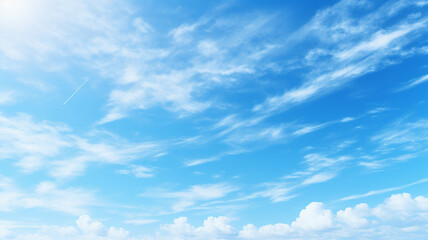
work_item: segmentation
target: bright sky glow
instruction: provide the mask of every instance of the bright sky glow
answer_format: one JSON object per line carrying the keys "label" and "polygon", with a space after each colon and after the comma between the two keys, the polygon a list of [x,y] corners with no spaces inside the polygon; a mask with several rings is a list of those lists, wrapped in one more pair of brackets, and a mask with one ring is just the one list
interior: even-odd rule
{"label": "bright sky glow", "polygon": [[0,239],[15,240],[76,240],[264,239],[428,239],[428,2],[420,0],[376,1],[347,0],[337,1],[222,1],[0,0]]}

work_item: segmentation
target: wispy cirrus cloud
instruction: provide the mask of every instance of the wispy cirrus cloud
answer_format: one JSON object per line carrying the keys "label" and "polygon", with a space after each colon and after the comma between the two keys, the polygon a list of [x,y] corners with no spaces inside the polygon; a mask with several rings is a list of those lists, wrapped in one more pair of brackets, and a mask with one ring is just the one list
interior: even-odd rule
{"label": "wispy cirrus cloud", "polygon": [[282,202],[297,197],[300,190],[311,185],[326,182],[338,176],[341,170],[343,170],[350,161],[353,160],[352,157],[344,156],[330,157],[322,154],[312,153],[304,156],[304,161],[301,162],[306,166],[303,170],[294,171],[293,173],[282,177],[282,179],[275,182],[268,182],[258,185],[263,189],[247,195],[247,196],[235,199],[232,201],[245,201],[257,198],[267,198],[274,202]]}
{"label": "wispy cirrus cloud", "polygon": [[385,151],[390,151],[394,150],[391,146],[401,146],[403,150],[423,150],[424,147],[428,139],[427,135],[428,131],[428,119],[419,119],[415,121],[412,121],[408,119],[401,119],[394,122],[388,126],[379,133],[372,137],[371,140],[380,144],[381,148]]}
{"label": "wispy cirrus cloud", "polygon": [[40,122],[34,120],[31,116],[24,114],[20,114],[16,116],[8,116],[0,115],[0,156],[11,161],[22,170],[25,172],[31,172],[44,170],[49,172],[50,175],[59,178],[70,177],[82,174],[86,168],[91,163],[118,164],[125,164],[143,156],[156,155],[161,149],[158,143],[150,142],[133,144],[110,133],[94,131],[86,136],[79,136],[72,133],[70,128],[66,124],[42,121]]}
{"label": "wispy cirrus cloud", "polygon": [[17,96],[16,92],[12,91],[1,91],[0,94],[0,105],[5,104],[10,104],[17,100],[16,99]]}
{"label": "wispy cirrus cloud", "polygon": [[375,195],[391,192],[396,191],[407,188],[408,187],[416,185],[421,184],[428,182],[428,178],[424,178],[414,182],[400,186],[396,187],[392,187],[378,190],[373,190],[363,194],[354,195],[341,198],[340,201],[343,201],[356,199],[363,198]]}
{"label": "wispy cirrus cloud", "polygon": [[426,136],[428,128],[428,124],[427,119],[423,118],[417,119],[416,120],[407,118],[401,118],[385,126],[384,128],[380,130],[369,139],[370,144],[373,144],[374,151],[366,152],[359,163],[359,165],[373,170],[381,169],[398,163],[403,162],[420,157],[426,152],[425,145],[428,140]]}
{"label": "wispy cirrus cloud", "polygon": [[410,81],[404,86],[398,89],[397,91],[403,91],[414,87],[418,85],[428,81],[428,74],[417,78]]}
{"label": "wispy cirrus cloud", "polygon": [[141,196],[153,198],[168,199],[174,199],[175,203],[171,205],[171,210],[175,213],[184,211],[195,206],[195,204],[212,200],[224,198],[224,197],[229,194],[239,189],[232,185],[221,183],[216,184],[195,185],[191,186],[187,189],[180,191],[167,191],[163,189],[155,189],[145,193],[140,194]]}
{"label": "wispy cirrus cloud", "polygon": [[[277,111],[282,111],[294,105],[299,104],[332,91],[359,77],[400,61],[400,60],[390,61],[391,58],[401,57],[401,52],[406,50],[410,42],[415,42],[412,33],[425,32],[428,20],[422,16],[415,18],[409,17],[405,18],[386,29],[383,25],[385,19],[391,18],[407,7],[414,6],[411,2],[386,3],[374,10],[371,5],[363,2],[349,1],[341,1],[335,5],[320,12],[306,25],[296,32],[293,38],[293,42],[300,42],[304,37],[313,36],[319,41],[317,46],[307,52],[306,59],[311,59],[310,62],[303,63],[301,67],[311,69],[309,73],[304,77],[305,81],[299,86],[286,91],[281,95],[268,97],[265,102],[254,107],[254,111],[270,113]],[[352,9],[373,10],[362,17],[356,19],[352,14]],[[330,47],[334,43],[334,50]]]}
{"label": "wispy cirrus cloud", "polygon": [[33,190],[25,191],[16,186],[15,185],[12,179],[6,177],[0,176],[0,198],[1,205],[0,210],[5,212],[14,211],[18,209],[24,209],[41,208],[53,211],[76,215],[87,213],[89,207],[99,205],[100,201],[95,197],[94,192],[86,189],[73,187],[65,188],[60,188],[56,183],[50,182],[41,182],[35,186]]}
{"label": "wispy cirrus cloud", "polygon": [[392,237],[423,239],[426,233],[427,208],[427,198],[423,196],[412,197],[409,193],[400,193],[392,195],[373,207],[365,203],[361,203],[338,210],[330,209],[327,204],[320,202],[309,202],[290,223],[281,222],[268,224],[258,227],[252,223],[248,223],[238,228],[231,226],[235,219],[226,216],[208,217],[200,224],[189,224],[189,217],[177,217],[170,223],[161,225],[157,234],[140,236],[120,227],[107,227],[100,221],[95,220],[87,215],[80,215],[74,224],[62,226],[56,225],[34,226],[33,224],[1,221],[3,226],[0,233],[12,240],[27,239],[34,236],[44,239],[95,239],[105,240],[130,239],[146,239],[150,240],[159,239],[246,239],[267,239],[271,240],[303,238],[308,239],[331,239],[339,236],[344,239],[350,239],[357,235],[363,236],[367,239],[388,239]]}
{"label": "wispy cirrus cloud", "polygon": [[118,171],[119,174],[132,175],[138,178],[149,178],[154,176],[153,171],[153,170],[147,167],[138,165],[131,165],[129,169],[122,169]]}
{"label": "wispy cirrus cloud", "polygon": [[[236,25],[231,21],[214,19],[214,14],[206,14],[194,23],[182,24],[168,33],[173,38],[169,45],[162,50],[166,53],[162,58],[151,60],[151,62],[141,63],[130,62],[128,67],[134,70],[134,74],[123,73],[121,77],[122,81],[116,81],[117,88],[110,93],[108,106],[109,111],[105,117],[98,122],[101,124],[123,118],[134,110],[145,110],[153,107],[160,106],[180,116],[186,116],[200,112],[220,104],[216,98],[206,98],[204,93],[217,89],[226,89],[233,85],[238,80],[237,76],[253,74],[258,67],[257,63],[268,54],[271,48],[266,49],[264,40],[251,48],[243,48],[243,44],[257,38],[257,32],[267,28],[271,17],[262,15],[255,19],[247,17],[240,17],[243,25]],[[210,33],[204,32],[205,27],[211,29]],[[177,62],[183,62],[179,65],[173,64]]]}

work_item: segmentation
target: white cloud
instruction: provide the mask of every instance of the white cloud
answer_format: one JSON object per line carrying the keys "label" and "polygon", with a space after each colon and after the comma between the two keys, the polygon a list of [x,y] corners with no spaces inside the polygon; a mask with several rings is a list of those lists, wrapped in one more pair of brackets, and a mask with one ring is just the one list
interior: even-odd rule
{"label": "white cloud", "polygon": [[289,235],[290,232],[292,232],[292,228],[287,224],[279,223],[272,225],[265,225],[259,228],[258,228],[252,224],[248,224],[244,226],[242,230],[239,233],[239,238],[248,239],[263,239],[276,238],[276,237],[280,238]]}
{"label": "white cloud", "polygon": [[264,197],[269,198],[272,202],[276,203],[277,202],[282,202],[290,199],[295,197],[295,195],[291,195],[290,193],[292,189],[291,187],[287,187],[282,184],[265,184],[267,185],[267,189],[259,192],[257,192],[249,196],[251,197],[248,198],[260,197]]}
{"label": "white cloud", "polygon": [[[115,57],[122,60],[116,64],[123,67],[112,66],[113,78],[117,79],[115,89],[110,93],[108,105],[108,114],[98,122],[102,124],[120,119],[127,116],[134,110],[145,110],[159,106],[182,117],[201,112],[211,107],[216,107],[219,101],[217,97],[212,98],[205,93],[213,89],[230,87],[237,80],[235,76],[239,74],[250,74],[255,72],[256,62],[261,60],[270,52],[260,53],[257,59],[249,57],[260,51],[261,46],[265,44],[263,41],[251,48],[245,47],[241,44],[258,37],[257,32],[265,27],[269,21],[269,17],[261,17],[257,19],[242,17],[242,24],[236,27],[233,21],[220,24],[218,20],[214,18],[214,14],[208,14],[201,17],[193,23],[184,23],[174,29],[170,30],[168,36],[172,36],[173,40],[170,44],[161,49],[154,49],[148,54],[138,54],[134,59],[114,53]],[[162,41],[166,39],[158,39],[161,35],[157,34],[148,40],[146,45],[156,45],[156,41]],[[140,45],[125,46],[131,52],[141,49]],[[206,39],[194,44],[188,44],[202,35],[206,36]],[[203,31],[209,27],[212,31]],[[149,56],[160,56],[154,59]],[[229,31],[231,27],[237,31]],[[150,49],[142,49],[149,52]]]}
{"label": "white cloud", "polygon": [[404,86],[398,89],[398,91],[401,91],[406,90],[410,88],[414,87],[418,85],[428,81],[428,74],[423,76],[422,76],[413,80],[409,82]]}
{"label": "white cloud", "polygon": [[217,156],[215,157],[207,158],[191,160],[192,161],[187,161],[186,160],[185,165],[191,167],[189,166],[194,166],[207,163],[210,162],[216,161],[221,158]]}
{"label": "white cloud", "polygon": [[91,220],[91,218],[87,215],[83,215],[79,217],[79,218],[76,222],[77,227],[83,231],[85,235],[94,236],[106,236],[107,234],[107,230],[101,222]]}
{"label": "white cloud", "polygon": [[217,161],[226,156],[228,156],[240,154],[248,151],[246,149],[238,148],[226,152],[220,153],[218,155],[211,157],[198,159],[190,160],[184,162],[185,166],[189,167],[207,163],[210,162]]}
{"label": "white cloud", "polygon": [[[98,123],[105,123],[125,117],[133,110],[144,109],[159,105],[182,116],[202,111],[210,105],[209,101],[196,99],[194,95],[204,89],[205,83],[193,78],[201,72],[191,66],[182,69],[169,68],[176,59],[157,61],[164,58],[170,54],[170,50],[175,48],[174,44],[161,48],[156,48],[158,40],[152,38],[164,35],[152,33],[156,30],[141,18],[132,18],[130,3],[101,0],[88,2],[80,0],[65,4],[55,0],[44,0],[36,4],[26,0],[18,0],[6,7],[10,10],[15,9],[15,14],[6,16],[2,14],[0,21],[0,31],[10,33],[0,41],[0,55],[4,56],[0,62],[0,67],[10,70],[16,70],[29,64],[36,65],[47,71],[60,71],[67,68],[67,64],[78,58],[83,67],[94,71],[104,78],[113,79],[115,84],[110,94],[107,115]],[[26,17],[22,18],[23,22],[17,25],[10,18],[21,14]],[[229,75],[243,70],[236,69],[222,74]],[[48,14],[54,11],[58,14]],[[28,25],[34,26],[29,29]]]}
{"label": "white cloud", "polygon": [[380,194],[395,191],[399,190],[415,185],[421,184],[427,182],[428,182],[428,178],[424,178],[414,182],[400,186],[396,187],[392,187],[383,189],[370,191],[366,193],[362,194],[348,196],[340,199],[341,200],[343,201],[348,200],[357,199]]}
{"label": "white cloud", "polygon": [[389,32],[386,33],[382,31],[376,32],[372,38],[366,42],[362,42],[356,46],[352,47],[351,49],[347,49],[341,52],[335,54],[335,56],[341,60],[347,60],[351,58],[356,58],[364,54],[364,53],[381,50],[388,46],[391,42],[403,36],[413,29],[408,27],[404,28],[403,29],[399,29],[395,31]]}
{"label": "white cloud", "polygon": [[391,237],[399,239],[423,239],[428,233],[425,228],[428,224],[428,199],[422,196],[413,198],[407,193],[393,195],[380,204],[372,209],[365,203],[358,204],[354,207],[349,207],[344,210],[339,210],[335,215],[331,210],[324,208],[323,204],[318,202],[312,202],[304,209],[300,213],[299,217],[290,224],[280,223],[262,226],[258,228],[252,224],[245,225],[239,233],[239,238],[248,239],[331,239],[339,238],[342,239],[354,239],[362,236],[366,239],[390,239]]}
{"label": "white cloud", "polygon": [[[133,4],[108,0],[86,1],[79,0],[72,3],[59,4],[58,0],[44,0],[37,5],[27,0],[18,0],[6,7],[15,10],[14,14],[2,14],[0,30],[9,33],[0,43],[0,52],[5,59],[0,61],[0,66],[7,69],[28,64],[35,64],[49,71],[66,68],[71,59],[80,61],[85,68],[92,69],[104,78],[113,79],[113,89],[109,95],[106,114],[98,123],[103,124],[129,116],[133,110],[145,110],[159,106],[173,112],[181,117],[197,113],[218,105],[218,96],[206,96],[209,90],[228,87],[237,80],[236,74],[251,74],[272,64],[264,58],[278,48],[285,46],[284,42],[302,42],[310,35],[316,36],[321,43],[306,54],[311,63],[321,56],[324,64],[312,63],[307,66],[318,66],[305,77],[306,81],[299,87],[285,91],[283,95],[270,97],[262,104],[255,106],[257,110],[271,112],[289,105],[303,102],[337,88],[354,78],[383,67],[389,58],[405,47],[412,32],[425,30],[426,19],[419,16],[414,20],[406,18],[386,31],[382,23],[412,3],[385,4],[375,9],[366,6],[367,14],[356,20],[352,13],[355,8],[360,9],[364,4],[358,4],[351,1],[343,1],[316,14],[311,21],[286,40],[281,39],[281,45],[270,38],[260,39],[260,35],[266,34],[270,36],[276,30],[271,23],[274,15],[255,14],[236,16],[220,15],[225,6],[216,9],[191,23],[184,23],[164,34],[160,33],[143,18],[135,18],[132,13]],[[186,44],[200,38],[205,39],[194,44]],[[167,42],[160,48],[158,42]],[[55,9],[51,6],[62,6]]]}
{"label": "white cloud", "polygon": [[198,45],[198,49],[203,55],[208,56],[212,55],[218,52],[219,51],[217,47],[215,42],[213,41],[207,40],[203,40],[205,41],[201,41]]}
{"label": "white cloud", "polygon": [[[7,31],[9,34],[3,38],[0,46],[0,52],[8,61],[2,61],[0,65],[9,67],[14,66],[22,66],[22,64],[31,62],[38,65],[47,70],[58,69],[64,68],[66,64],[66,59],[70,56],[87,57],[93,54],[102,54],[114,52],[118,50],[118,42],[119,31],[118,26],[122,18],[113,18],[118,13],[125,10],[125,3],[114,4],[110,1],[96,1],[89,3],[82,1],[76,1],[73,3],[61,3],[56,0],[46,0],[36,3],[26,0],[19,0],[5,5],[3,9],[8,9],[6,12],[14,14],[2,14],[0,21],[0,27],[2,31]],[[59,14],[47,14],[54,10]],[[84,9],[87,11],[80,11]]]}
{"label": "white cloud", "polygon": [[313,184],[325,182],[330,180],[337,176],[338,172],[343,169],[345,164],[353,158],[346,156],[341,156],[333,158],[320,154],[313,153],[305,155],[303,163],[307,165],[305,169],[298,171],[296,171],[289,175],[283,177],[281,182],[267,183],[264,184],[266,190],[255,192],[247,198],[264,197],[270,198],[272,202],[280,202],[288,200],[297,196],[293,192],[300,188]]}
{"label": "white cloud", "polygon": [[414,152],[418,150],[424,149],[424,147],[428,141],[428,120],[424,119],[420,119],[413,122],[407,121],[404,119],[395,122],[383,130],[378,134],[372,137],[371,140],[376,142],[380,144],[382,148],[387,151],[394,150],[389,148],[393,146],[402,146],[402,150],[411,150]]}
{"label": "white cloud", "polygon": [[337,214],[336,218],[339,222],[343,222],[347,225],[353,228],[357,228],[365,226],[368,224],[368,220],[364,217],[366,217],[370,215],[370,210],[367,204],[363,203],[357,205],[353,208],[349,207],[344,210],[341,210],[337,212]]}
{"label": "white cloud", "polygon": [[153,171],[152,169],[143,166],[135,165],[131,165],[131,169],[127,169],[119,170],[118,173],[123,174],[129,175],[133,175],[138,178],[149,178],[154,176]]}
{"label": "white cloud", "polygon": [[399,220],[403,221],[412,222],[416,220],[428,221],[428,198],[420,196],[413,198],[407,192],[402,194],[394,194],[383,203],[379,205],[373,209],[373,214],[377,217],[384,220]]}
{"label": "white cloud", "polygon": [[185,190],[174,192],[169,192],[162,190],[155,190],[142,194],[142,196],[158,198],[174,199],[174,203],[171,208],[175,212],[180,212],[192,207],[199,202],[204,201],[223,198],[228,194],[237,190],[237,188],[233,186],[221,183],[217,184],[194,185],[189,188]]}
{"label": "white cloud", "polygon": [[22,114],[12,117],[7,117],[0,114],[0,156],[4,159],[14,162],[19,168],[26,172],[32,172],[44,169],[48,170],[52,176],[59,178],[70,177],[81,174],[89,164],[95,162],[109,164],[123,164],[144,156],[154,155],[159,152],[159,144],[150,142],[142,143],[131,143],[112,134],[107,132],[100,132],[94,131],[84,136],[78,136],[71,133],[71,129],[67,126],[60,123],[44,122],[38,122],[28,115]]}
{"label": "white cloud", "polygon": [[133,220],[129,220],[125,221],[125,223],[135,225],[142,225],[149,224],[157,222],[159,222],[159,220],[155,219],[131,219]]}
{"label": "white cloud", "polygon": [[295,135],[299,136],[304,135],[308,133],[313,132],[322,128],[326,126],[328,124],[318,124],[320,125],[308,126],[307,126],[295,131],[294,133],[293,131],[293,135]]}
{"label": "white cloud", "polygon": [[144,33],[148,33],[149,31],[153,31],[152,27],[146,22],[141,18],[136,18],[135,20],[134,18],[133,24],[135,28],[137,28],[140,32]]}
{"label": "white cloud", "polygon": [[171,30],[169,34],[173,36],[174,40],[177,42],[183,43],[187,43],[191,41],[190,33],[191,33],[196,30],[196,28],[205,23],[206,21],[206,19],[200,19],[200,20],[196,22],[193,24],[183,24],[176,28],[172,30]]}
{"label": "white cloud", "polygon": [[355,120],[355,118],[350,117],[346,117],[342,119],[341,122],[349,122]]}
{"label": "white cloud", "polygon": [[82,215],[76,220],[75,225],[67,226],[62,226],[50,225],[45,226],[41,225],[26,224],[20,223],[12,223],[8,224],[7,239],[16,240],[34,239],[37,240],[54,240],[58,239],[67,240],[72,240],[76,239],[89,240],[137,240],[129,237],[129,232],[121,228],[112,227],[106,228],[101,222],[93,220],[87,215]]}
{"label": "white cloud", "polygon": [[229,225],[230,219],[226,217],[221,216],[219,217],[209,217],[203,222],[203,226],[195,227],[189,224],[186,217],[182,217],[175,219],[173,224],[167,224],[162,226],[161,230],[165,231],[172,235],[171,237],[174,239],[222,239],[234,233],[232,226]]}
{"label": "white cloud", "polygon": [[53,211],[62,212],[75,215],[86,213],[86,208],[90,206],[94,206],[98,204],[93,192],[85,189],[69,187],[71,188],[59,188],[54,182],[42,182],[36,185],[33,191],[25,191],[16,187],[10,179],[0,176],[0,211],[13,211],[20,208],[30,209],[31,208],[44,208]]}
{"label": "white cloud", "polygon": [[[421,157],[426,150],[426,145],[428,142],[427,133],[428,135],[428,120],[424,118],[415,119],[411,119],[408,117],[401,118],[385,126],[371,137],[369,138],[369,142],[373,144],[374,150],[370,152],[367,152],[362,156],[363,160],[359,162],[359,165],[367,168],[373,170],[384,168],[397,163],[400,163]],[[370,111],[369,114],[374,114],[385,109],[381,108]]]}
{"label": "white cloud", "polygon": [[190,80],[194,74],[194,73],[187,71],[172,71],[168,73],[157,73],[150,75],[142,75],[140,81],[130,84],[123,88],[114,90],[110,94],[109,105],[112,106],[110,113],[105,118],[99,121],[101,123],[105,123],[112,120],[118,119],[123,116],[126,116],[129,110],[138,109],[147,109],[157,105],[160,105],[171,111],[175,112],[182,116],[202,111],[211,105],[209,102],[200,102],[193,99],[192,94],[201,87],[199,83],[193,82]]}
{"label": "white cloud", "polygon": [[382,161],[370,161],[372,162],[366,161],[363,161],[359,162],[359,165],[365,167],[369,169],[379,169],[385,167],[385,163]]}
{"label": "white cloud", "polygon": [[[386,3],[375,8],[371,5],[344,0],[331,7],[318,12],[311,21],[295,33],[289,40],[294,44],[305,43],[305,39],[314,36],[319,40],[314,48],[309,50],[306,56],[307,62],[297,68],[310,69],[305,76],[306,80],[299,86],[292,89],[285,90],[282,95],[268,97],[262,104],[256,105],[253,109],[258,112],[272,113],[276,111],[282,111],[294,105],[302,103],[314,98],[328,93],[363,75],[377,70],[400,61],[395,57],[402,58],[401,53],[405,50],[410,42],[414,42],[413,33],[426,31],[427,18],[421,16],[415,19],[405,17],[399,23],[392,26],[385,27],[383,23],[388,19],[395,17],[399,11],[411,5],[410,3]],[[352,11],[363,8],[365,13],[356,17]],[[392,57],[397,61],[389,61]]]}
{"label": "white cloud", "polygon": [[62,137],[62,134],[66,134],[69,130],[66,126],[58,124],[50,124],[46,122],[35,123],[30,116],[22,114],[17,116],[8,118],[0,115],[0,154],[2,158],[17,160],[17,165],[26,171],[31,171],[39,169],[43,163],[43,159],[54,156],[60,153],[60,149],[64,147],[70,146],[70,143]]}
{"label": "white cloud", "polygon": [[336,174],[328,172],[323,172],[314,175],[306,179],[302,182],[303,185],[307,185],[312,184],[324,182],[330,180],[336,176]]}
{"label": "white cloud", "polygon": [[300,229],[304,231],[318,231],[327,229],[333,227],[333,213],[329,210],[324,208],[323,204],[319,202],[312,202],[304,209],[300,212],[299,217],[290,225],[296,229]]}
{"label": "white cloud", "polygon": [[4,104],[8,104],[13,103],[16,99],[16,93],[13,91],[0,91],[0,105]]}
{"label": "white cloud", "polygon": [[351,158],[347,156],[342,156],[334,158],[328,157],[324,155],[315,153],[311,153],[304,156],[305,160],[304,163],[308,165],[308,171],[313,172],[318,171],[325,168],[331,168],[338,167],[343,163],[348,161],[352,159]]}

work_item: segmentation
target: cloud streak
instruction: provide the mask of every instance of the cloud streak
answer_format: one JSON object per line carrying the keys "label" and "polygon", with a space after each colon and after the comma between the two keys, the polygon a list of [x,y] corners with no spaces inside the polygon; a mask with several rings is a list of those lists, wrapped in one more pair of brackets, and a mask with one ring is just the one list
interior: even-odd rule
{"label": "cloud streak", "polygon": [[428,178],[424,178],[424,179],[419,180],[411,183],[396,187],[387,188],[383,189],[370,191],[364,194],[354,195],[346,197],[340,199],[340,201],[344,201],[356,199],[363,198],[371,196],[385,193],[390,192],[396,191],[407,188],[408,187],[424,183],[428,182]]}
{"label": "cloud streak", "polygon": [[88,80],[88,79],[84,81],[75,91],[63,104],[64,105],[79,91],[86,83]]}

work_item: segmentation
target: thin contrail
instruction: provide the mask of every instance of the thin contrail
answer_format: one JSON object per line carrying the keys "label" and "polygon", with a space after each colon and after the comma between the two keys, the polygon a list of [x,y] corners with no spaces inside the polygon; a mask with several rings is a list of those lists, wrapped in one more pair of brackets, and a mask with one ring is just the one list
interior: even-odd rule
{"label": "thin contrail", "polygon": [[64,105],[79,91],[86,83],[88,80],[89,79],[85,80],[81,86],[75,90],[75,92],[62,104]]}

